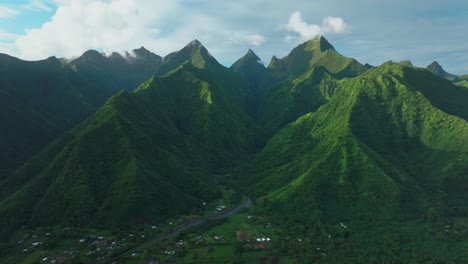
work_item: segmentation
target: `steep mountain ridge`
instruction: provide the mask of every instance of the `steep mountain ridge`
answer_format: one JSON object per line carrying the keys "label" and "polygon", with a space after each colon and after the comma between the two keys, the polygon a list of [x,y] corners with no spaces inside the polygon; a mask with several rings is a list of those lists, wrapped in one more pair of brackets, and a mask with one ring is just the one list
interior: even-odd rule
{"label": "steep mountain ridge", "polygon": [[247,81],[248,87],[245,92],[245,104],[247,112],[254,117],[258,109],[258,108],[265,95],[266,91],[266,87],[261,83],[270,79],[269,74],[265,66],[258,56],[250,48],[247,53],[241,58],[236,61],[230,68],[233,71],[240,74]]}
{"label": "steep mountain ridge", "polygon": [[[385,64],[354,79],[340,81],[341,87],[331,101],[319,108],[316,112],[307,114],[280,130],[256,157],[249,167],[242,170],[251,193],[258,197],[264,196],[270,200],[272,208],[302,222],[311,217],[316,220],[335,221],[342,219],[361,219],[370,217],[382,219],[403,219],[419,217],[431,206],[440,205],[439,211],[451,206],[444,203],[442,194],[447,190],[444,183],[456,175],[444,175],[445,167],[468,154],[468,125],[465,120],[449,115],[435,108],[419,91],[405,85],[404,72],[408,68],[393,64]],[[457,189],[453,196],[464,194],[463,187],[451,186]],[[389,201],[382,205],[381,200]]]}
{"label": "steep mountain ridge", "polygon": [[[79,225],[97,225],[118,226],[134,222],[161,221],[167,217],[177,215],[201,206],[204,200],[208,201],[219,195],[213,174],[217,167],[230,167],[255,151],[257,134],[255,125],[239,106],[233,104],[225,91],[210,79],[205,79],[202,71],[187,63],[172,72],[162,77],[153,77],[138,88],[135,93],[124,91],[113,97],[92,117],[62,137],[0,184],[2,199],[0,215],[2,227],[30,223],[43,224],[72,223]],[[52,158],[52,163],[43,162]]]}
{"label": "steep mountain ridge", "polygon": [[333,94],[336,87],[335,83],[337,79],[342,79],[348,77],[355,77],[365,72],[367,68],[355,60],[344,56],[337,52],[333,46],[322,36],[317,36],[310,40],[301,44],[295,48],[285,57],[281,59],[273,58],[267,68],[267,73],[260,83],[258,89],[262,90],[263,94],[257,102],[258,107],[255,116],[256,118],[264,127],[269,135],[273,135],[278,129],[295,120],[303,114],[317,110],[320,106],[328,101]]}
{"label": "steep mountain ridge", "polygon": [[273,58],[268,67],[274,77],[278,80],[286,80],[291,78],[295,78],[316,67],[322,66],[332,73],[338,78],[353,77],[358,75],[366,71],[365,67],[354,59],[348,58],[338,53],[330,43],[322,36],[317,36],[293,49],[287,56],[281,59]]}
{"label": "steep mountain ridge", "polygon": [[164,63],[161,67],[158,72],[159,75],[162,75],[178,67],[186,62],[188,62],[198,68],[202,68],[206,70],[216,72],[220,70],[226,68],[220,64],[209,52],[198,40],[194,40],[183,48],[176,52],[171,53],[164,57]]}

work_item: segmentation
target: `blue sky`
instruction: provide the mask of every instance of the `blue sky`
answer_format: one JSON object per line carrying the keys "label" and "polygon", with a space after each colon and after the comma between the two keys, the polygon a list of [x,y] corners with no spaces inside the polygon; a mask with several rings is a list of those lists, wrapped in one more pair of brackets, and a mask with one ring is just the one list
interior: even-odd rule
{"label": "blue sky", "polygon": [[389,60],[397,61],[410,59],[416,66],[425,66],[435,60],[439,61],[447,71],[458,74],[468,73],[468,0],[387,1],[373,0],[356,0],[352,1],[336,0],[244,0],[228,1],[206,0],[102,0],[98,1],[84,0],[0,0],[0,52],[31,60],[46,58],[52,55],[70,57],[77,56],[89,49],[96,49],[106,52],[130,50],[142,46],[162,56],[181,48],[193,39],[199,39],[219,61],[228,66],[252,48],[267,64],[273,54],[282,58],[295,46],[316,34],[322,34],[344,55],[355,58],[362,62],[377,65]]}

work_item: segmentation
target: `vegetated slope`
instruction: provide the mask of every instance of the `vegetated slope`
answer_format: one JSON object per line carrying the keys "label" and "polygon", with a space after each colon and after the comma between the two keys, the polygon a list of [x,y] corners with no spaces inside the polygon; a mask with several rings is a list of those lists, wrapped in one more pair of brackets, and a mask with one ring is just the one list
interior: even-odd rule
{"label": "vegetated slope", "polygon": [[468,87],[468,81],[466,80],[462,80],[464,81],[457,82],[456,85],[463,86],[464,87]]}
{"label": "vegetated slope", "polygon": [[259,108],[257,115],[259,122],[267,131],[271,135],[288,123],[307,113],[315,111],[322,105],[329,101],[335,92],[337,85],[337,80],[324,67],[316,67],[305,74],[291,81],[285,81],[271,88],[263,100]]}
{"label": "vegetated slope", "polygon": [[307,72],[315,67],[322,66],[339,79],[347,77],[353,77],[363,73],[367,70],[367,68],[354,59],[346,57],[338,53],[330,43],[322,36],[318,36],[293,49],[286,57],[280,59],[273,57],[268,67],[268,69],[272,74],[274,80],[281,81],[295,78]]}
{"label": "vegetated slope", "polygon": [[155,222],[190,211],[201,206],[203,201],[214,199],[218,194],[217,185],[212,178],[212,173],[216,168],[234,165],[255,151],[256,131],[255,125],[240,107],[231,103],[224,88],[204,77],[204,71],[187,64],[163,77],[150,79],[133,93],[124,91],[113,97],[94,115],[76,128],[68,132],[0,184],[1,193],[0,216],[3,233],[17,226],[28,223],[33,225],[48,224],[121,226],[133,222]]}
{"label": "vegetated slope", "polygon": [[0,155],[0,179],[4,177],[8,172],[16,168],[62,133],[76,125],[95,111],[111,96],[121,89],[133,90],[140,84],[154,74],[161,64],[161,58],[142,48],[127,54],[126,58],[116,53],[107,58],[96,51],[89,51],[67,64],[53,57],[46,60],[33,62],[24,61],[5,55],[0,55],[0,120],[4,128],[0,133],[0,147],[3,151]]}
{"label": "vegetated slope", "polygon": [[61,133],[81,121],[97,108],[99,102],[103,103],[106,95],[111,96],[110,92],[102,90],[96,90],[94,95],[90,97],[91,87],[70,81],[70,73],[59,60],[53,57],[43,61],[28,62],[4,55],[0,55],[0,120],[2,127],[0,134],[0,147],[2,151],[0,155],[0,179],[9,171],[17,167]]}
{"label": "vegetated slope", "polygon": [[466,103],[468,100],[468,90],[454,84],[450,81],[440,78],[423,69],[406,67],[404,70],[404,76],[407,85],[423,94],[434,106],[451,115],[454,115],[462,118],[468,121],[468,104]]}
{"label": "vegetated slope", "polygon": [[259,57],[255,54],[253,50],[249,49],[247,53],[242,57],[237,60],[230,68],[235,72],[237,72],[247,79],[250,84],[254,87],[258,87],[267,72],[266,68]]}
{"label": "vegetated slope", "polygon": [[441,214],[456,213],[465,214],[468,208],[461,201],[468,198],[465,189],[467,164],[462,162],[468,157],[468,125],[465,120],[448,114],[434,107],[424,95],[409,84],[412,77],[405,74],[410,69],[396,64],[387,63],[356,78],[339,81],[340,88],[327,104],[320,107],[316,112],[307,114],[280,130],[247,168],[241,171],[252,196],[266,198],[264,202],[277,212],[303,223],[310,224],[316,221],[334,222],[344,220],[397,219],[401,220],[421,217],[431,208]]}
{"label": "vegetated slope", "polygon": [[246,110],[251,116],[255,116],[259,106],[263,99],[265,95],[267,87],[261,84],[266,80],[270,79],[269,74],[265,66],[258,57],[250,48],[247,53],[242,57],[237,60],[230,68],[234,72],[238,73],[247,81],[248,87],[245,91],[244,96],[244,103]]}
{"label": "vegetated slope", "polygon": [[284,58],[279,60],[273,60],[268,67],[269,73],[268,78],[264,78],[263,85],[269,84],[269,88],[261,103],[257,113],[257,118],[269,134],[273,134],[280,128],[286,124],[295,120],[306,113],[315,111],[322,105],[330,100],[334,93],[336,88],[336,80],[344,78],[358,76],[368,69],[355,60],[344,56],[338,53],[328,41],[323,36],[319,36],[298,46],[288,55]]}
{"label": "vegetated slope", "polygon": [[177,68],[181,65],[187,63],[198,69],[203,69],[198,73],[213,81],[217,86],[222,87],[227,96],[231,101],[231,103],[239,105],[246,110],[248,107],[248,97],[252,88],[242,75],[227,68],[220,64],[198,40],[194,40],[178,51],[168,54],[164,59],[163,64],[156,74],[161,75],[165,74]]}

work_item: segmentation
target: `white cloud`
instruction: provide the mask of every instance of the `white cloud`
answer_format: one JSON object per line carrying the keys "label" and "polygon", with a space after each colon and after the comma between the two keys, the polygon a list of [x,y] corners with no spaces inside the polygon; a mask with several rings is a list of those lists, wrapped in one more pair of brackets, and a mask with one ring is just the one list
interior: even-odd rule
{"label": "white cloud", "polygon": [[19,14],[21,13],[17,10],[4,6],[5,5],[0,5],[0,19],[10,18]]}
{"label": "white cloud", "polygon": [[257,34],[253,34],[246,37],[246,39],[249,43],[253,45],[258,46],[262,44],[266,41],[265,37],[262,36]]}
{"label": "white cloud", "polygon": [[25,8],[35,12],[51,12],[52,10],[52,8],[42,1],[40,0],[32,0],[27,4],[22,6]]}
{"label": "white cloud", "polygon": [[16,42],[20,57],[26,59],[39,59],[53,55],[71,57],[79,54],[89,49],[99,49],[105,51],[112,51],[136,48],[142,45],[150,45],[160,32],[159,23],[171,10],[175,5],[167,2],[146,0],[137,1],[123,0],[100,1],[80,0],[59,0],[55,2],[58,4],[57,10],[49,22],[44,23],[40,28],[26,30],[25,35],[19,37]]}
{"label": "white cloud", "polygon": [[9,33],[1,29],[0,30],[0,41],[4,40],[9,41],[14,40],[20,36],[16,34]]}
{"label": "white cloud", "polygon": [[342,18],[338,17],[327,17],[323,20],[322,25],[323,30],[324,28],[324,32],[332,32],[341,34],[343,33],[347,33],[349,30],[349,28]]}
{"label": "white cloud", "polygon": [[[216,34],[222,37],[222,38],[226,38],[227,42],[236,46],[243,46],[247,44],[248,44],[248,46],[252,45],[255,46],[259,46],[265,43],[267,39],[263,36],[259,34],[254,34],[250,32],[246,31],[237,31],[233,30],[230,32],[219,32]],[[215,27],[214,30],[216,30]]]}
{"label": "white cloud", "polygon": [[297,40],[307,40],[312,38],[317,35],[321,35],[327,33],[334,33],[341,34],[349,32],[349,26],[345,23],[343,19],[339,17],[331,17],[331,16],[324,18],[320,25],[314,24],[309,24],[303,20],[301,13],[296,11],[290,17],[288,24],[281,27],[290,32],[294,32],[299,34],[299,38],[291,35],[286,36],[285,39],[286,42],[291,42]]}
{"label": "white cloud", "polygon": [[199,39],[216,57],[224,55],[235,56],[233,51],[242,46],[253,45],[258,46],[263,44],[266,40],[264,36],[245,30],[250,28],[240,27],[228,21],[225,14],[217,12],[199,12],[206,9],[202,6],[193,7],[199,2],[189,3],[185,0],[174,0],[169,2],[161,0],[141,0],[137,1],[125,0],[53,0],[57,8],[51,19],[40,27],[26,30],[25,34],[17,38],[15,45],[17,51],[14,55],[27,60],[43,59],[51,55],[69,57],[77,56],[89,49],[96,49],[108,53],[115,51],[131,50],[143,46],[161,55],[165,55],[182,47],[193,39]]}

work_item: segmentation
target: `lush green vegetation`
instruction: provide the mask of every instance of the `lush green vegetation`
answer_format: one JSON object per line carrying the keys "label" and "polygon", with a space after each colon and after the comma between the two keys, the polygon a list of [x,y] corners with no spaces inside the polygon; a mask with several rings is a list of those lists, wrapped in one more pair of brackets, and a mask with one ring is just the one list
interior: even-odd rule
{"label": "lush green vegetation", "polygon": [[[39,133],[50,136],[43,143],[56,139],[22,166],[12,165],[7,176],[0,179],[0,236],[9,242],[0,245],[0,249],[20,252],[13,242],[23,235],[20,227],[25,225],[28,232],[39,226],[77,226],[86,235],[93,229],[106,230],[108,238],[117,239],[115,232],[130,232],[137,228],[146,236],[149,223],[170,229],[169,219],[190,219],[195,215],[212,214],[204,207],[227,195],[222,186],[234,187],[238,193],[228,192],[233,201],[245,194],[255,200],[253,207],[226,220],[208,222],[179,235],[134,251],[123,252],[121,259],[133,264],[148,260],[193,263],[219,262],[352,263],[459,263],[466,259],[468,206],[468,90],[426,70],[413,67],[410,62],[386,63],[378,67],[365,66],[354,60],[340,55],[324,37],[317,37],[299,46],[283,59],[273,58],[269,66],[265,68],[251,49],[229,69],[221,66],[197,40],[163,59],[143,49],[135,50],[135,58],[142,57],[146,62],[131,61],[135,72],[125,79],[122,75],[130,58],[115,54],[107,58],[91,50],[73,63],[65,64],[53,59],[36,64],[54,63],[55,71],[46,73],[57,79],[53,87],[69,82],[70,75],[95,85],[63,90],[67,106],[78,110],[74,112],[66,108],[53,119],[54,114],[37,112],[37,105],[22,99],[9,106],[31,121],[19,121],[4,113],[0,117],[11,126],[10,136],[21,126],[33,128],[36,123],[43,124]],[[55,130],[54,124],[66,117],[77,116],[68,126],[72,126],[92,112],[106,96],[103,92],[98,99],[86,95],[89,87],[115,87],[118,83],[130,85],[150,74],[155,74],[133,91],[123,90],[111,98],[96,112],[73,129],[56,137],[66,126]],[[60,244],[68,245],[66,234],[49,248],[42,247],[20,259],[26,262],[36,260],[51,250],[61,249]],[[5,100],[17,100],[11,94],[15,86],[4,85]],[[137,70],[151,61],[153,66],[145,71]],[[17,138],[27,138],[34,131],[28,131]],[[264,243],[257,238],[269,238],[272,242]],[[25,149],[22,145],[11,141],[12,146]],[[130,250],[144,239],[127,246]],[[31,148],[23,160],[35,153]]]}
{"label": "lush green vegetation", "polygon": [[91,118],[66,134],[3,182],[1,187],[3,200],[0,213],[3,226],[26,224],[30,222],[44,224],[100,224],[110,226],[118,226],[132,222],[158,221],[202,206],[202,201],[209,201],[218,196],[218,188],[211,172],[219,168],[227,168],[237,163],[256,149],[256,125],[227,97],[230,93],[208,79],[194,67],[184,63],[182,67],[163,77],[150,79],[134,92],[123,91],[113,97]]}
{"label": "lush green vegetation", "polygon": [[23,61],[6,55],[0,55],[0,119],[2,126],[0,133],[0,180],[4,177],[8,171],[14,170],[64,132],[72,128],[89,116],[105,103],[107,99],[122,89],[132,90],[156,72],[161,63],[161,58],[143,49],[134,50],[132,56],[125,58],[115,52],[108,58],[96,51],[89,51],[69,63],[61,61],[54,57],[42,61],[32,62]]}

